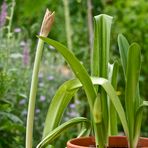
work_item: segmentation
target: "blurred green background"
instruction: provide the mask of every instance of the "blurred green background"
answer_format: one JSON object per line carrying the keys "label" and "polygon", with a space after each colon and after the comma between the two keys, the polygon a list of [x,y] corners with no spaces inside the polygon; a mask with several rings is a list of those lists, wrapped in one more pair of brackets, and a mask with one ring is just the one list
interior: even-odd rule
{"label": "blurred green background", "polygon": [[[28,98],[30,86],[32,70],[37,40],[36,34],[39,34],[41,24],[46,8],[56,13],[54,24],[50,33],[49,37],[54,39],[68,46],[83,63],[88,70],[90,69],[89,65],[90,53],[92,49],[93,29],[93,16],[97,15],[101,13],[105,13],[114,17],[111,35],[111,53],[110,57],[118,59],[120,64],[117,42],[117,37],[118,33],[122,33],[126,36],[130,43],[133,42],[137,42],[141,45],[142,59],[140,85],[140,92],[143,99],[148,100],[148,89],[147,85],[148,81],[148,6],[148,0],[68,0],[23,0],[0,0],[0,79],[0,148],[15,148],[13,147],[21,148],[25,147],[25,130],[27,111]],[[38,143],[42,136],[42,131],[47,110],[52,97],[61,83],[72,77],[70,70],[63,59],[53,47],[49,47],[45,45],[44,53],[42,58],[42,62],[39,75],[39,80],[37,98],[35,115],[34,136],[34,146]],[[77,101],[72,101],[65,113],[63,119],[65,121],[75,116],[89,116],[88,111],[87,104],[85,100],[85,94],[82,92],[78,92]],[[60,147],[65,144],[66,141],[72,137],[77,135],[78,126],[76,128],[64,133],[56,143],[56,147]],[[148,112],[146,109],[143,116],[142,131],[141,136],[148,136]],[[123,73],[121,67],[119,77],[118,90],[121,100],[124,95],[124,83],[122,73]],[[118,128],[122,131],[120,123]]]}

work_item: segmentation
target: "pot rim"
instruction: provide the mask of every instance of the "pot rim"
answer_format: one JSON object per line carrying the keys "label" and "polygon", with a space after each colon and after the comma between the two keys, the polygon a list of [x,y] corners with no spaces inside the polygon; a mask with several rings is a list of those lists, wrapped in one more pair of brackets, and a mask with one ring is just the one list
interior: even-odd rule
{"label": "pot rim", "polygon": [[[87,139],[88,142],[88,139],[91,144],[90,146],[95,144],[95,137],[94,136],[90,136],[88,137],[81,137],[72,139],[67,142],[67,148],[69,145],[69,148],[88,148],[89,144],[86,146],[87,145],[83,146],[81,146],[79,141],[78,143],[80,144],[78,145],[76,145],[77,140],[79,139],[81,142]],[[148,148],[148,138],[146,137],[139,137],[138,148],[139,146],[146,147],[147,146]],[[125,136],[120,135],[116,136],[109,136],[109,141],[113,140],[111,139],[116,140],[114,139],[121,140],[121,139],[125,142],[123,143],[127,143],[127,137]],[[128,144],[123,145],[125,146]],[[111,145],[110,145],[108,146],[113,146]]]}
{"label": "pot rim", "polygon": [[93,143],[95,144],[95,137],[94,136],[90,136],[88,137],[81,137],[72,139],[67,142],[67,146],[69,146],[69,148],[88,148],[88,146],[82,146],[74,144],[73,143],[77,142],[78,139],[82,141],[85,140],[89,140]]}

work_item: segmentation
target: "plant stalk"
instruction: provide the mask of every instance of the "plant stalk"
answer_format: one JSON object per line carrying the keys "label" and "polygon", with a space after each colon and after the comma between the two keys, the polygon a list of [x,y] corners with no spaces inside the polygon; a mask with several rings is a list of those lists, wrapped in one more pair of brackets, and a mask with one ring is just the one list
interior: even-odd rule
{"label": "plant stalk", "polygon": [[32,148],[33,131],[33,126],[34,114],[35,106],[36,94],[37,90],[38,78],[39,67],[41,59],[43,49],[44,41],[40,39],[39,39],[37,47],[37,49],[36,53],[34,66],[33,71],[32,78],[31,87],[29,99],[28,113],[27,118],[27,122],[26,137],[26,148]]}
{"label": "plant stalk", "polygon": [[65,24],[66,34],[68,47],[71,51],[72,49],[72,37],[71,39],[72,31],[70,21],[70,16],[69,9],[68,0],[63,0],[64,7],[65,17]]}
{"label": "plant stalk", "polygon": [[11,36],[11,32],[12,22],[14,13],[15,3],[16,5],[15,0],[12,0],[11,13],[9,20],[8,29],[8,38],[9,40]]}
{"label": "plant stalk", "polygon": [[[26,148],[32,148],[33,132],[33,126],[34,116],[35,104],[37,91],[38,79],[39,68],[42,55],[44,42],[43,40],[39,39],[38,41],[34,64],[32,77],[31,86],[29,98],[28,112],[27,119],[26,137]],[[44,17],[41,28],[40,35],[47,37],[50,31],[52,24],[54,20],[54,12],[52,13],[47,9],[45,14]]]}
{"label": "plant stalk", "polygon": [[92,19],[93,21],[92,12],[92,0],[87,0],[87,17],[88,21],[87,19],[88,24],[88,28],[89,40],[89,47],[91,51],[93,44],[93,23]]}

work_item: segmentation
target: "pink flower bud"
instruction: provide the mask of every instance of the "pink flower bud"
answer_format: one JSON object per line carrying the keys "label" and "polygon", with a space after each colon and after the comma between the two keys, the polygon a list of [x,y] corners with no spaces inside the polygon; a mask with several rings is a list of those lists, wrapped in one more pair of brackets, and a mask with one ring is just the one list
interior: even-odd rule
{"label": "pink flower bud", "polygon": [[47,37],[51,29],[52,23],[53,25],[55,13],[50,11],[47,9],[45,14],[44,17],[41,28],[40,35],[46,37]]}

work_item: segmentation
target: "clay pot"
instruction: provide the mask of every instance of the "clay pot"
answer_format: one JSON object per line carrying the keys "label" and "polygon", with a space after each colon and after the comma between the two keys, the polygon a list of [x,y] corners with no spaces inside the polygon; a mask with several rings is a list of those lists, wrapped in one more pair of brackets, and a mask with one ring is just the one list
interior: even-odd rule
{"label": "clay pot", "polygon": [[[109,148],[117,147],[121,148],[119,147],[126,148],[128,147],[128,142],[126,137],[124,136],[113,136],[109,137]],[[137,148],[148,148],[148,138],[140,137],[139,140]]]}
{"label": "clay pot", "polygon": [[[95,148],[95,138],[93,137],[82,137],[80,138],[76,138],[71,140],[67,142],[67,148]],[[109,146],[106,147],[108,148],[127,148],[128,146],[127,138],[124,136],[112,136],[110,137],[109,138]],[[138,144],[138,148],[148,148],[148,138],[144,138],[142,136],[139,140]]]}
{"label": "clay pot", "polygon": [[93,148],[95,144],[95,138],[93,137],[79,137],[81,138],[76,138],[71,140],[67,142],[67,148],[91,148],[92,147]]}

